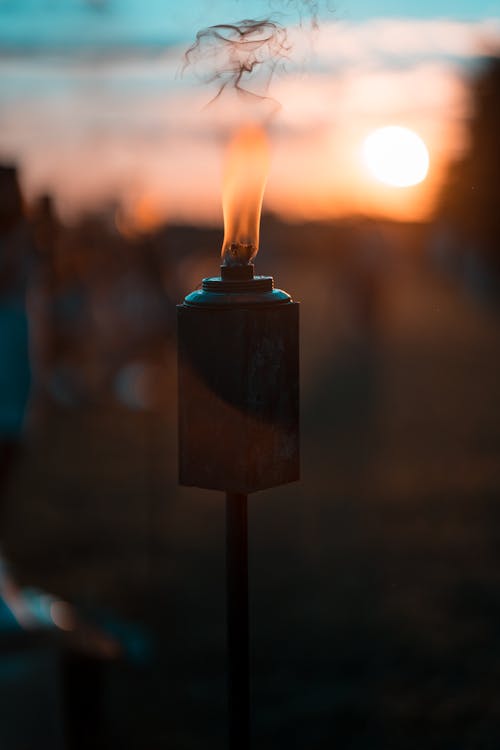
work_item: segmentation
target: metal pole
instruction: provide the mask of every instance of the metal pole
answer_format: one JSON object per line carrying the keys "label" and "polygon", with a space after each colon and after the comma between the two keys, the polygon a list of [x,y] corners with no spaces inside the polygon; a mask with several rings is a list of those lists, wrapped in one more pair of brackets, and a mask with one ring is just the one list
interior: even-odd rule
{"label": "metal pole", "polygon": [[247,494],[226,493],[226,542],[227,622],[228,672],[229,746],[230,750],[249,750],[250,743],[249,653],[248,602],[248,546],[247,523]]}

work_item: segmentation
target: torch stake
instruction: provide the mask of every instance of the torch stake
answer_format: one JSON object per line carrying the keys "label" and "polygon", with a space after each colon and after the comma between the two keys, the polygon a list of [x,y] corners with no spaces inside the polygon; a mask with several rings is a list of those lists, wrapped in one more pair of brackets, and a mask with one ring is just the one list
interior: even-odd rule
{"label": "torch stake", "polygon": [[248,494],[299,479],[299,307],[286,292],[275,288],[271,276],[253,276],[253,266],[221,267],[221,276],[203,279],[202,287],[189,294],[178,308],[179,404],[179,480],[182,485],[224,491],[226,495],[227,645],[228,682],[229,750],[250,750],[247,500]]}
{"label": "torch stake", "polygon": [[226,546],[227,614],[228,678],[229,742],[229,750],[247,750],[250,746],[249,656],[248,597],[248,546],[247,523],[247,494],[226,493]]}

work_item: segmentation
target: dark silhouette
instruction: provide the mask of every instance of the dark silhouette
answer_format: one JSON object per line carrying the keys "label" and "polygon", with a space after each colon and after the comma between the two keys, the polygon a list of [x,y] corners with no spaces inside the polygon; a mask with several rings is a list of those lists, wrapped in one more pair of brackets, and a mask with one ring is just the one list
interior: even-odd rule
{"label": "dark silhouette", "polygon": [[0,387],[0,514],[3,510],[3,496],[19,447],[30,386],[30,373],[27,304],[26,298],[30,263],[33,259],[31,240],[27,223],[24,216],[23,203],[15,166],[0,166]]}
{"label": "dark silhouette", "polygon": [[478,73],[471,83],[472,118],[469,127],[469,146],[463,157],[452,166],[437,209],[436,218],[452,228],[455,250],[466,256],[474,256],[488,267],[498,281],[500,277],[500,212],[499,195],[500,173],[500,149],[498,143],[500,128],[500,57],[490,57],[482,64]]}

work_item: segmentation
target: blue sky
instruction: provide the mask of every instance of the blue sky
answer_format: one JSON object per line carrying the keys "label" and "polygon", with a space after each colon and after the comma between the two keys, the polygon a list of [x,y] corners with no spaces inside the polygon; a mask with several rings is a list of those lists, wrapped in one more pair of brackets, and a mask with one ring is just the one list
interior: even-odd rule
{"label": "blue sky", "polygon": [[[262,17],[271,14],[286,25],[294,23],[298,17],[297,9],[307,18],[307,3],[294,0],[188,0],[184,2],[176,0],[69,0],[0,0],[0,49],[9,50],[63,48],[67,50],[84,47],[112,48],[121,47],[157,47],[187,43],[200,27],[251,17]],[[497,0],[383,0],[327,0],[333,12],[326,12],[327,2],[319,2],[321,18],[351,21],[364,21],[371,18],[447,18],[457,20],[472,21],[500,16]]]}

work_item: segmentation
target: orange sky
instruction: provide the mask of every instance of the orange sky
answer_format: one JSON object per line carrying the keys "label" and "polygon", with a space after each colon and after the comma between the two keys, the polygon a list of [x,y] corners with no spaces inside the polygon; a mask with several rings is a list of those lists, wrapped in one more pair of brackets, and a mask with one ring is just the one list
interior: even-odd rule
{"label": "orange sky", "polygon": [[[271,125],[272,162],[263,207],[292,219],[326,218],[354,214],[381,215],[401,219],[426,219],[442,183],[446,167],[465,147],[468,102],[466,86],[456,61],[471,59],[487,39],[500,40],[498,24],[462,24],[443,21],[381,21],[355,25],[342,23],[326,25],[310,40],[297,36],[293,63],[273,79],[270,92],[282,105]],[[74,60],[64,66],[54,60],[0,60],[0,103],[4,115],[0,128],[0,157],[20,162],[23,186],[30,197],[44,190],[54,191],[61,214],[68,218],[82,210],[116,200],[123,205],[120,215],[123,226],[137,222],[148,225],[165,220],[222,223],[220,194],[224,137],[247,116],[237,101],[222,97],[218,107],[202,110],[211,93],[193,79],[177,77],[181,50],[163,56],[143,59]],[[385,187],[374,180],[362,163],[360,151],[364,137],[373,129],[390,123],[416,129],[429,148],[431,164],[428,178],[421,185],[402,189]]]}

